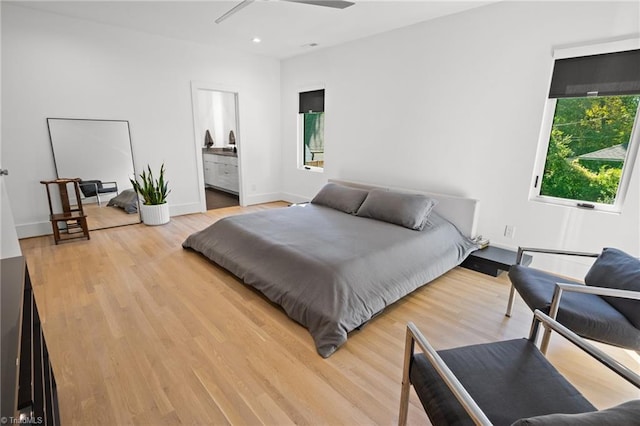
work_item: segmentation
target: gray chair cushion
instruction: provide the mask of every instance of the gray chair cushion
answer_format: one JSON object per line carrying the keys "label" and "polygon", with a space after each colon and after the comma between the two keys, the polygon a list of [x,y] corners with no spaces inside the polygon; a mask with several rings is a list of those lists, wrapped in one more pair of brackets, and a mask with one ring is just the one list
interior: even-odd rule
{"label": "gray chair cushion", "polygon": [[414,230],[420,230],[424,229],[429,215],[437,201],[421,194],[415,194],[381,190],[374,189],[370,191],[357,213],[358,216],[371,218],[399,225]]}
{"label": "gray chair cushion", "polygon": [[85,197],[92,197],[98,194],[103,194],[117,192],[117,187],[112,184],[110,186],[106,187],[103,186],[103,182],[100,180],[80,180],[79,186],[81,191]]}
{"label": "gray chair cushion", "polygon": [[[634,291],[640,292],[640,260],[631,256],[620,250],[613,248],[605,248],[590,269],[585,278],[585,282],[587,285]],[[636,328],[640,329],[640,301],[629,299],[610,297],[602,297],[624,315]]]}
{"label": "gray chair cushion", "polygon": [[582,426],[625,426],[640,425],[640,400],[632,400],[608,409],[592,412],[576,414],[554,414],[523,419],[513,423],[513,426],[524,426],[528,425],[537,426],[573,426],[577,425]]}
{"label": "gray chair cushion", "polygon": [[101,180],[80,180],[79,186],[81,191],[85,197],[91,197],[96,196],[96,193],[101,191],[99,190],[103,188]]}
{"label": "gray chair cushion", "polygon": [[[555,413],[577,413],[596,410],[594,406],[590,403],[555,369],[532,343],[524,338],[506,341],[462,347],[438,352],[448,366],[490,420],[497,425],[509,425],[520,418]],[[413,355],[410,371],[410,379],[433,425],[472,425],[473,423],[455,397],[422,353]]]}
{"label": "gray chair cushion", "polygon": [[311,203],[321,205],[345,212],[345,213],[354,214],[356,213],[367,196],[368,191],[356,188],[353,188],[333,183],[329,183],[325,185],[311,201]]}
{"label": "gray chair cushion", "polygon": [[[559,322],[583,337],[602,342],[631,349],[640,350],[640,330],[634,327],[625,316],[599,296],[595,295],[568,292],[564,292],[561,299],[560,307],[557,318]],[[509,276],[512,283],[522,298],[532,311],[536,308],[548,314],[556,282],[561,282],[579,284],[579,282],[570,280],[532,268],[518,265],[510,267]]]}

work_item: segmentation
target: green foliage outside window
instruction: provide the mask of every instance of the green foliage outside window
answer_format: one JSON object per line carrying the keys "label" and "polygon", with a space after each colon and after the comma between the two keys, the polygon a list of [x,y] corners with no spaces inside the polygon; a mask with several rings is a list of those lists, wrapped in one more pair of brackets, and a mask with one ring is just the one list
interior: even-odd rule
{"label": "green foliage outside window", "polygon": [[606,97],[564,98],[557,100],[556,107],[540,194],[553,197],[609,204],[614,203],[621,177],[623,164],[626,158],[608,158],[593,160],[582,156],[620,145],[625,151],[630,140],[640,96],[610,96]]}
{"label": "green foliage outside window", "polygon": [[323,167],[324,163],[324,112],[313,112],[311,113],[304,113],[304,165],[320,167]]}

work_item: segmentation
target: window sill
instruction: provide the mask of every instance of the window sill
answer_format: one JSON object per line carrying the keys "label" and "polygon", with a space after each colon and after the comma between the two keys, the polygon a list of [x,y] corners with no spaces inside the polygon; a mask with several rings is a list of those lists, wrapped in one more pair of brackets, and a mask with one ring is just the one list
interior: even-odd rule
{"label": "window sill", "polygon": [[[567,207],[583,211],[589,211],[614,214],[621,214],[622,212],[620,206],[595,203],[584,203],[573,200],[566,200],[543,196],[533,196],[528,199],[533,202],[551,206]],[[593,207],[588,207],[579,204],[587,204]]]}
{"label": "window sill", "polygon": [[324,168],[317,167],[311,166],[300,166],[299,165],[298,170],[313,172],[318,173],[322,173],[324,172]]}

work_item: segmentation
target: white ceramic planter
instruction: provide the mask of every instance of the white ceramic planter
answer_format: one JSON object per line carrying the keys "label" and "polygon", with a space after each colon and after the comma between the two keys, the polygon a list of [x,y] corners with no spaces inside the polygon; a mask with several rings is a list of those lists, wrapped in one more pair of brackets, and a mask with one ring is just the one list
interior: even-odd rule
{"label": "white ceramic planter", "polygon": [[157,205],[145,205],[143,204],[140,206],[141,210],[141,214],[143,223],[147,225],[160,225],[168,223],[170,220],[169,207],[168,203]]}

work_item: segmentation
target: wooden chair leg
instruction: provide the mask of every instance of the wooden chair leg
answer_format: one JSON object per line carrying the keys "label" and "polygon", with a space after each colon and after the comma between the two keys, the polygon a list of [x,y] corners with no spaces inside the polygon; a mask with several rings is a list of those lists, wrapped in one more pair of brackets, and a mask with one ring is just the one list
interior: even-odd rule
{"label": "wooden chair leg", "polygon": [[84,237],[85,235],[88,240],[90,239],[90,236],[87,222],[86,218],[82,218],[81,221],[81,228],[82,226]]}
{"label": "wooden chair leg", "polygon": [[61,238],[60,236],[60,232],[57,221],[53,220],[51,221],[54,238],[54,240],[56,245],[58,244]]}

